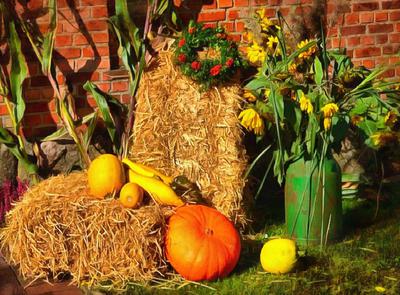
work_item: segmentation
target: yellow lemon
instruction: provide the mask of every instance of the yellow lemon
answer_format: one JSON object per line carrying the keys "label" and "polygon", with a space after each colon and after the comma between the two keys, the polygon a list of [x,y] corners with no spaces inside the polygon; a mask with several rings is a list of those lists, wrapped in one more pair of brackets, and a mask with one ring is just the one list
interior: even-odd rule
{"label": "yellow lemon", "polygon": [[134,208],[138,206],[142,201],[144,192],[142,188],[138,185],[134,183],[126,183],[122,188],[120,192],[120,195],[119,200],[124,207],[127,208]]}
{"label": "yellow lemon", "polygon": [[282,274],[290,272],[294,267],[297,261],[297,252],[296,245],[294,241],[289,239],[282,239],[280,238],[271,240],[265,243],[261,251],[260,258],[261,264],[264,270],[271,273],[278,274]]}
{"label": "yellow lemon", "polygon": [[90,194],[97,198],[102,199],[108,194],[111,194],[119,191],[125,182],[125,175],[122,163],[115,155],[109,154],[103,154],[94,159],[91,163],[88,170],[88,185],[90,190]]}

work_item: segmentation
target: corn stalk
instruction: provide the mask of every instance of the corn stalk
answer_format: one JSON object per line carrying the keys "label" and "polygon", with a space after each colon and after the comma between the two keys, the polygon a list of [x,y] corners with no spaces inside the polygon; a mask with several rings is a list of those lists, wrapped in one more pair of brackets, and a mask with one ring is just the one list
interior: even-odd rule
{"label": "corn stalk", "polygon": [[25,59],[21,49],[21,42],[17,32],[15,23],[6,13],[4,3],[0,1],[0,6],[4,22],[8,36],[8,45],[11,65],[10,72],[6,74],[2,68],[0,68],[0,96],[3,97],[11,122],[11,130],[0,127],[0,143],[5,144],[6,146],[18,160],[22,164],[24,168],[32,178],[33,182],[38,182],[38,166],[30,160],[25,148],[25,139],[21,129],[21,123],[24,116],[26,106],[23,96],[23,84],[27,76],[28,71]]}

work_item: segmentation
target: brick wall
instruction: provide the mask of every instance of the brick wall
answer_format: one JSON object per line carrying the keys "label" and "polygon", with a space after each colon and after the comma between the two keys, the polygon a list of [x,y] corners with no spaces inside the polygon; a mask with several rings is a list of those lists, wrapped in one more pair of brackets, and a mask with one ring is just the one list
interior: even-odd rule
{"label": "brick wall", "polygon": [[[328,45],[333,48],[340,46],[348,48],[348,54],[354,58],[355,63],[371,68],[381,64],[392,64],[400,59],[398,54],[400,47],[400,0],[326,0],[326,3],[318,0],[214,0],[192,1],[173,0],[179,8],[180,16],[186,21],[194,18],[213,26],[217,24],[225,27],[230,33],[232,38],[238,41],[242,40],[246,18],[259,8],[266,7],[268,17],[275,17],[278,11],[282,14],[296,32],[303,36],[313,35],[319,28],[319,18],[325,15],[325,27],[329,34]],[[76,106],[81,115],[92,111],[94,100],[84,92],[82,86],[86,80],[91,79],[102,89],[118,97],[126,103],[129,98],[127,94],[128,84],[126,79],[110,71],[114,63],[115,45],[109,33],[106,20],[112,13],[112,0],[58,0],[58,23],[55,60],[59,70],[58,78],[60,82],[65,82],[76,98]],[[45,135],[56,129],[57,119],[54,110],[53,92],[45,77],[41,76],[39,66],[32,53],[26,50],[29,57],[29,70],[31,77],[25,85],[25,95],[27,106],[24,131],[29,136]],[[24,7],[18,4],[17,11],[26,18],[30,18],[38,24],[38,30],[45,31],[47,27],[46,0],[32,0]],[[0,118],[3,126],[9,125],[5,107],[0,99]],[[400,67],[387,73],[389,77],[400,78]]]}

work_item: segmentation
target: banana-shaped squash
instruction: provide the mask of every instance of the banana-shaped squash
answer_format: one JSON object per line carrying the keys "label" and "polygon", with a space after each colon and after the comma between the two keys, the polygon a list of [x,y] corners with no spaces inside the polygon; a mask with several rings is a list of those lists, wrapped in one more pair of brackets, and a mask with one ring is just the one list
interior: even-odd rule
{"label": "banana-shaped squash", "polygon": [[171,184],[173,180],[173,178],[165,175],[155,169],[142,164],[138,163],[132,161],[127,158],[124,158],[121,162],[125,164],[133,171],[144,176],[150,177],[154,177],[156,176],[160,178],[164,183]]}
{"label": "banana-shaped squash", "polygon": [[129,181],[135,183],[141,187],[151,195],[157,203],[164,205],[181,206],[185,204],[176,194],[169,185],[165,184],[164,182],[153,177],[148,177],[135,172],[131,170],[129,172]]}

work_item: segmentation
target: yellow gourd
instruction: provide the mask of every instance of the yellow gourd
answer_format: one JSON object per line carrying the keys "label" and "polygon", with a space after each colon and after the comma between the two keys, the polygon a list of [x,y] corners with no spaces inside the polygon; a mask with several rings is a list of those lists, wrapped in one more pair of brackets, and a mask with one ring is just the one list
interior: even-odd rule
{"label": "yellow gourd", "polygon": [[271,273],[278,274],[282,274],[290,272],[295,266],[297,261],[297,251],[295,241],[288,239],[277,238],[269,241],[265,243],[261,251],[260,258],[261,264],[264,270]]}
{"label": "yellow gourd", "polygon": [[120,192],[119,200],[122,205],[126,208],[135,208],[139,206],[143,199],[143,190],[141,187],[134,183],[126,183],[122,188]]}

